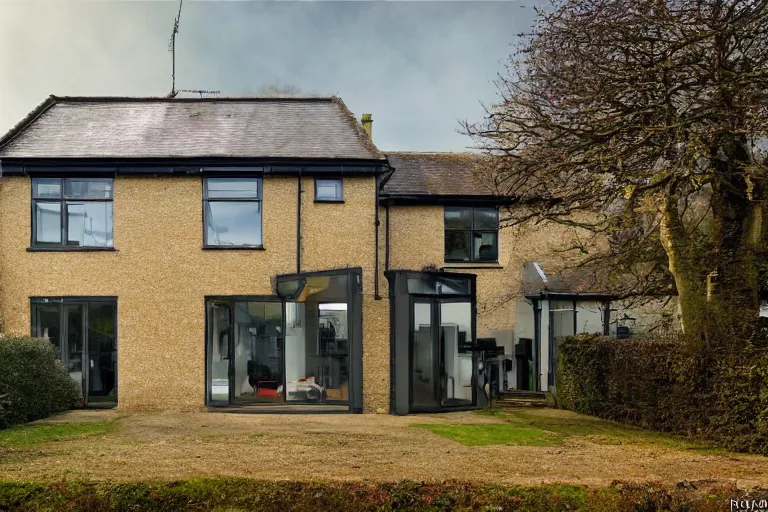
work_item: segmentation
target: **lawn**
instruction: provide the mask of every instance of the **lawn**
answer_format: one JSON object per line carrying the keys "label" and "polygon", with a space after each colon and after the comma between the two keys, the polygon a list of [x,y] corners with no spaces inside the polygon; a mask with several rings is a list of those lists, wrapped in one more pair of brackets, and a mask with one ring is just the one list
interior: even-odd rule
{"label": "lawn", "polygon": [[434,433],[448,438],[467,446],[498,445],[544,446],[562,444],[563,437],[555,433],[546,431],[535,426],[520,424],[414,424],[413,427],[426,429]]}
{"label": "lawn", "polygon": [[479,411],[475,414],[494,418],[504,422],[496,425],[478,424],[412,424],[413,427],[425,429],[468,446],[495,445],[545,446],[562,444],[567,437],[573,441],[587,441],[597,444],[620,445],[656,445],[675,449],[725,453],[725,451],[710,443],[692,440],[684,437],[651,431],[583,415],[566,414],[562,411],[527,409],[516,410],[510,409],[494,409]]}
{"label": "lawn", "polygon": [[80,439],[91,436],[107,434],[117,427],[115,420],[81,423],[59,423],[26,425],[16,426],[6,430],[0,430],[0,448],[28,448],[47,443],[67,440]]}
{"label": "lawn", "polygon": [[564,411],[547,409],[496,412],[488,415],[470,412],[409,416],[333,414],[311,415],[204,413],[119,413],[108,410],[70,412],[48,420],[0,432],[0,481],[60,482],[64,480],[107,483],[159,481],[166,482],[194,479],[241,479],[267,481],[396,482],[404,480],[435,482],[451,480],[512,486],[529,486],[555,483],[602,488],[617,479],[638,482],[655,482],[673,486],[682,481],[713,481],[719,485],[768,486],[768,457],[734,454],[680,438],[653,433]]}

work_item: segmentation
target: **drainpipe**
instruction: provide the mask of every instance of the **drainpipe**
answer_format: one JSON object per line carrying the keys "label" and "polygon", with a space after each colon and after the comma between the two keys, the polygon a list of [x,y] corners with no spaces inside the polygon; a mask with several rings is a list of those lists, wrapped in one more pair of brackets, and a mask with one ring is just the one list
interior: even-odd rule
{"label": "drainpipe", "polygon": [[385,239],[385,271],[388,271],[390,268],[390,204],[387,200],[385,210],[386,208],[386,216]]}
{"label": "drainpipe", "polygon": [[299,168],[298,175],[297,198],[297,230],[296,267],[296,273],[301,273],[301,214],[302,192],[302,179],[301,168]]}
{"label": "drainpipe", "polygon": [[378,174],[375,178],[375,256],[375,264],[374,287],[374,300],[382,300],[379,291],[379,226],[380,222],[379,217],[379,186],[380,182]]}
{"label": "drainpipe", "polygon": [[[391,202],[389,197],[385,197],[386,222],[385,229],[385,271],[390,270],[390,204]],[[390,166],[390,170],[384,177],[381,182],[379,187],[383,190],[383,188],[395,172],[395,168]]]}

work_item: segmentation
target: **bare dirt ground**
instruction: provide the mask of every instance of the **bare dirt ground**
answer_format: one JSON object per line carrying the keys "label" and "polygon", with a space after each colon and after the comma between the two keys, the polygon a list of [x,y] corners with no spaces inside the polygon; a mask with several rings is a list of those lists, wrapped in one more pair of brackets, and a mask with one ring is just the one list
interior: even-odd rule
{"label": "bare dirt ground", "polygon": [[[43,422],[97,422],[115,420],[115,426],[108,434],[49,441],[0,453],[0,479],[13,480],[25,479],[53,481],[67,479],[124,481],[152,479],[166,480],[221,476],[269,479],[371,480],[390,481],[406,479],[433,481],[454,479],[513,485],[531,485],[555,482],[602,486],[616,480],[653,481],[671,484],[684,480],[711,480],[734,483],[740,487],[768,484],[768,457],[665,446],[661,444],[603,444],[584,437],[568,437],[558,446],[463,445],[424,429],[410,427],[415,423],[501,423],[500,419],[472,413],[458,413],[399,417],[384,415],[306,415],[194,413],[165,414],[121,414],[114,411],[72,411]],[[536,414],[576,415],[570,412],[547,410]]]}

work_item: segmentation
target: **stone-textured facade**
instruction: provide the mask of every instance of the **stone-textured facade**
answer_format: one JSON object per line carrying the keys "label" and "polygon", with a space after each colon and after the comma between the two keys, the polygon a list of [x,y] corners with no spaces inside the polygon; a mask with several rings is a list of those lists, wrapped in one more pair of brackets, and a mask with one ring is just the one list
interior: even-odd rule
{"label": "stone-textured facade", "polygon": [[[3,177],[0,181],[0,313],[5,331],[26,334],[30,332],[30,296],[117,296],[118,365],[119,409],[124,410],[193,410],[205,408],[205,295],[273,295],[272,276],[296,272],[297,177],[264,177],[263,182],[263,250],[241,251],[203,250],[202,181],[200,177],[116,177],[114,184],[114,252],[28,252],[31,234],[31,180],[27,177]],[[302,271],[352,267],[363,267],[364,404],[367,412],[388,407],[388,301],[374,299],[375,177],[344,178],[344,203],[314,203],[313,178],[302,178]]]}

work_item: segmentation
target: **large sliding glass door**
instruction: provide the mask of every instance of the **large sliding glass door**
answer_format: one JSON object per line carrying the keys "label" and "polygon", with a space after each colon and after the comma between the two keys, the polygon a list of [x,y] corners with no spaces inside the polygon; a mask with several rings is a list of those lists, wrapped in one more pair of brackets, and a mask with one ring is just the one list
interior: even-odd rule
{"label": "large sliding glass door", "polygon": [[206,299],[207,332],[206,337],[207,366],[206,373],[207,403],[213,405],[273,403],[348,405],[351,411],[362,410],[361,367],[361,309],[359,293],[361,272],[358,268],[334,271],[278,276],[278,297],[210,297]]}
{"label": "large sliding glass door", "polygon": [[207,395],[209,403],[231,404],[269,403],[282,401],[284,339],[282,322],[283,314],[281,302],[259,300],[247,298],[241,300],[233,298],[217,298],[207,300]]}
{"label": "large sliding glass door", "polygon": [[85,405],[117,405],[117,334],[116,329],[117,299],[112,297],[95,297],[83,298],[73,297],[71,298],[35,298],[31,299],[32,323],[31,330],[32,336],[48,339],[54,346],[72,379],[80,384]]}

